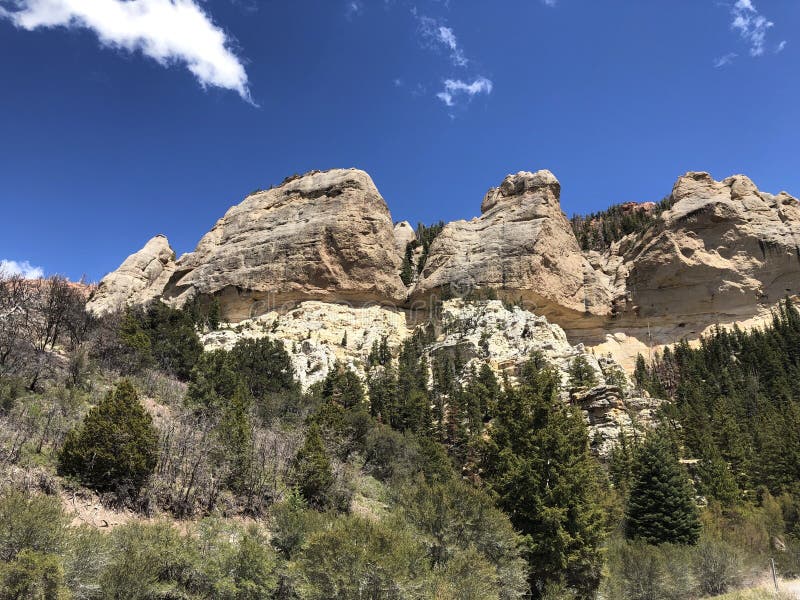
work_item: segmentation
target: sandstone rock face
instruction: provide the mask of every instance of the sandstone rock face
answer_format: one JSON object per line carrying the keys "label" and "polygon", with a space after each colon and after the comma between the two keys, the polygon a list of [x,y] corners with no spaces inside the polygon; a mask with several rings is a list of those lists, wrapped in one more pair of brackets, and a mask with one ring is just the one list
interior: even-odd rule
{"label": "sandstone rock face", "polygon": [[785,193],[774,195],[759,191],[750,179],[739,174],[717,183],[708,173],[691,172],[678,179],[672,191],[673,208],[663,213],[655,226],[638,239],[624,240],[615,252],[624,259],[615,269],[624,276],[625,301],[620,306],[623,317],[635,316],[656,321],[676,319],[694,323],[753,316],[760,305],[772,305],[786,295],[800,293],[800,207],[797,200]]}
{"label": "sandstone rock face", "polygon": [[97,316],[118,310],[129,304],[145,304],[161,296],[167,282],[175,271],[175,255],[166,237],[161,234],[150,239],[142,249],[128,257],[117,270],[104,277],[87,304],[87,310]]}
{"label": "sandstone rock face", "polygon": [[414,230],[407,221],[403,221],[396,224],[394,228],[395,247],[398,254],[401,258],[405,255],[407,244],[416,239],[416,234]]}
{"label": "sandstone rock face", "polygon": [[433,243],[419,281],[412,295],[412,300],[421,301],[435,292],[450,289],[458,295],[473,289],[494,288],[500,294],[517,300],[521,299],[536,312],[552,318],[578,318],[584,314],[605,315],[610,311],[610,293],[581,252],[570,225],[559,206],[560,184],[550,171],[539,171],[535,173],[522,172],[506,177],[499,188],[490,189],[483,200],[481,217],[472,220],[449,223]]}
{"label": "sandstone rock face", "polygon": [[385,202],[366,173],[353,169],[310,173],[288,180],[278,187],[249,196],[240,204],[231,208],[201,240],[195,251],[178,260],[175,273],[165,291],[165,298],[179,305],[194,297],[218,296],[225,320],[237,321],[268,312],[284,304],[310,300],[392,303],[402,303],[407,294],[398,274],[400,263],[396,252],[392,221]]}

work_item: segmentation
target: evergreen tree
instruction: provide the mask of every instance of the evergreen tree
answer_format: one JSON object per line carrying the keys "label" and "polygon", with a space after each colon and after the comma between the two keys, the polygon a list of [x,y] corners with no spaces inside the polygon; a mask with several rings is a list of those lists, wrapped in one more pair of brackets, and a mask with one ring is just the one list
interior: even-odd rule
{"label": "evergreen tree", "polygon": [[158,434],[153,425],[151,417],[142,406],[131,382],[125,378],[93,408],[89,412],[80,426],[69,433],[59,455],[59,470],[62,474],[76,476],[87,486],[100,491],[120,490],[125,488],[140,489],[155,468],[158,455]]}
{"label": "evergreen tree", "polygon": [[649,378],[648,368],[643,355],[639,352],[636,359],[634,374],[634,379],[637,385],[641,389],[647,389]]}
{"label": "evergreen tree", "polygon": [[223,350],[216,350],[209,352],[203,352],[192,371],[187,391],[186,401],[187,405],[199,411],[217,413],[232,398],[241,382],[240,376],[233,370],[227,353]]}
{"label": "evergreen tree", "polygon": [[251,400],[244,385],[239,385],[233,395],[221,408],[221,417],[216,429],[219,446],[222,450],[221,459],[227,463],[229,470],[227,485],[236,492],[243,489],[248,475],[253,451],[253,440],[252,425],[250,417]]}
{"label": "evergreen tree", "polygon": [[320,427],[316,424],[312,424],[308,430],[304,444],[299,450],[295,457],[294,463],[295,481],[298,489],[304,498],[310,505],[320,509],[325,508],[328,503],[328,494],[334,482],[330,461],[323,442]]}
{"label": "evergreen tree", "polygon": [[570,386],[574,388],[590,388],[597,385],[597,377],[595,372],[584,355],[578,355],[572,362],[569,369],[569,376]]}
{"label": "evergreen tree", "polygon": [[150,341],[152,355],[156,362],[161,368],[183,380],[187,379],[195,363],[203,350],[192,319],[188,313],[182,310],[172,308],[160,301],[154,301],[147,308],[143,316],[142,325],[148,336]]}
{"label": "evergreen tree", "polygon": [[221,309],[219,299],[216,297],[214,297],[211,302],[210,306],[207,320],[208,326],[211,331],[215,331],[219,329],[220,324],[221,320]]}
{"label": "evergreen tree", "polygon": [[627,496],[632,479],[633,463],[635,448],[629,438],[624,432],[620,432],[617,445],[612,448],[609,458],[609,475],[614,486],[620,493],[623,497]]}
{"label": "evergreen tree", "polygon": [[599,582],[601,559],[601,546],[604,536],[599,489],[599,466],[589,453],[587,429],[581,413],[559,401],[559,374],[545,366],[542,355],[534,355],[523,370],[520,387],[506,391],[504,398],[498,405],[484,459],[484,472],[488,486],[496,496],[498,505],[509,515],[515,527],[528,537],[528,559],[531,571],[531,587],[535,598],[541,597],[547,585],[563,581],[583,598],[590,598]]}
{"label": "evergreen tree", "polygon": [[300,391],[294,377],[294,372],[289,355],[281,341],[267,338],[243,339],[238,341],[227,355],[227,367],[233,372],[238,374],[248,389],[251,396],[258,402],[262,403],[274,394],[295,394]]}
{"label": "evergreen tree", "polygon": [[628,539],[640,539],[650,544],[672,543],[690,545],[697,542],[701,528],[688,475],[675,457],[666,438],[653,432],[643,443],[636,453],[632,468],[632,481],[626,513],[625,534]]}
{"label": "evergreen tree", "polygon": [[405,252],[402,264],[400,276],[401,280],[406,286],[410,285],[413,280],[413,253],[415,240],[406,244]]}

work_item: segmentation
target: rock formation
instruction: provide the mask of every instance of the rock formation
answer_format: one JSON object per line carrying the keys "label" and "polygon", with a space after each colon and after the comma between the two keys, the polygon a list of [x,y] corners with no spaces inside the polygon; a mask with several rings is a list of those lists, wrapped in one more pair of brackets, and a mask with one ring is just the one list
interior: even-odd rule
{"label": "rock formation", "polygon": [[786,295],[800,293],[800,207],[797,200],[785,193],[776,195],[760,192],[751,180],[741,175],[730,177],[721,182],[714,181],[708,173],[692,172],[678,179],[671,194],[672,208],[662,214],[655,227],[623,249],[626,269],[625,290],[628,299],[622,311],[634,311],[638,317],[655,319],[675,317],[686,320],[711,322],[728,317],[751,316],[754,307],[760,304],[773,304]]}
{"label": "rock formation", "polygon": [[96,315],[100,315],[115,311],[131,303],[147,303],[161,296],[167,282],[175,270],[175,255],[166,237],[161,234],[150,239],[142,249],[128,257],[117,270],[103,278],[87,305],[87,310]]}
{"label": "rock formation", "polygon": [[522,172],[506,177],[499,188],[489,189],[481,206],[482,215],[472,220],[449,223],[433,243],[419,281],[412,295],[413,300],[420,302],[432,294],[465,293],[472,289],[494,288],[503,295],[522,301],[537,312],[553,318],[575,319],[586,313],[605,316],[610,310],[610,291],[605,289],[579,247],[571,228],[559,205],[560,183],[548,170],[534,173]]}
{"label": "rock formation", "polygon": [[[368,303],[405,309],[410,320],[427,320],[438,299],[487,292],[519,304],[563,327],[570,339],[612,355],[630,369],[637,354],[686,338],[692,340],[713,325],[731,323],[760,324],[780,297],[800,293],[800,206],[793,196],[760,192],[749,178],[738,175],[717,183],[706,173],[689,173],[677,180],[669,200],[669,209],[657,215],[654,203],[623,205],[623,211],[649,211],[654,223],[611,244],[604,252],[582,252],[559,203],[560,183],[549,170],[511,174],[484,196],[480,218],[447,224],[424,255],[419,245],[412,254],[415,269],[406,287],[399,277],[406,245],[417,237],[407,221],[393,226],[387,207],[367,173],[352,169],[315,172],[290,178],[277,187],[251,195],[224,215],[193,251],[175,262],[165,237],[156,237],[104,279],[89,305],[93,313],[107,312],[128,303],[142,303],[157,298],[179,306],[196,296],[202,302],[213,296],[220,300],[224,321],[234,322],[291,308],[305,301]],[[424,259],[424,267],[418,275],[417,262]]]}
{"label": "rock formation", "polygon": [[226,320],[239,320],[267,312],[283,304],[311,300],[399,303],[405,301],[406,291],[398,275],[400,260],[396,253],[392,221],[386,204],[368,174],[355,169],[311,173],[286,180],[278,187],[250,195],[240,204],[231,208],[201,240],[195,250],[178,261],[175,274],[165,290],[165,297],[180,304],[195,296],[218,295]]}
{"label": "rock formation", "polygon": [[408,244],[416,239],[416,234],[414,230],[407,221],[403,221],[396,224],[394,228],[395,246],[397,253],[401,258],[405,255],[405,251]]}

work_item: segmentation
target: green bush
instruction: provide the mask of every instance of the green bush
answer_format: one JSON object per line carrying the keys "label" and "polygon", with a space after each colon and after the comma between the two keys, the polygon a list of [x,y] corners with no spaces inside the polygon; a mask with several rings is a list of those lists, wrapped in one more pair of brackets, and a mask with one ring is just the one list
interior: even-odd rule
{"label": "green bush", "polygon": [[138,491],[155,469],[158,455],[158,434],[152,423],[152,419],[140,403],[135,389],[129,380],[124,379],[100,401],[98,405],[91,409],[80,426],[69,433],[58,456],[60,474],[74,476],[87,486],[99,491]]}
{"label": "green bush", "polygon": [[0,561],[12,561],[21,551],[28,550],[42,554],[56,554],[62,551],[67,531],[68,520],[58,499],[54,497],[34,495],[15,490],[6,489],[0,493]]}
{"label": "green bush", "polygon": [[425,573],[427,564],[425,548],[412,533],[399,524],[377,522],[357,516],[345,516],[337,519],[329,526],[312,534],[304,546],[293,570],[300,598],[307,600],[322,600],[362,598],[402,599],[414,595],[419,597],[426,584]]}
{"label": "green bush", "polygon": [[743,552],[738,548],[724,542],[705,538],[700,541],[694,553],[693,570],[700,590],[706,595],[719,595],[736,588],[742,584],[745,572]]}
{"label": "green bush", "polygon": [[50,554],[45,554],[26,549],[20,552],[12,562],[4,565],[0,565],[0,600],[67,600],[70,596],[69,592],[64,583],[64,572],[60,556]]}
{"label": "green bush", "polygon": [[195,571],[197,561],[196,552],[187,538],[183,536],[169,523],[131,523],[113,530],[111,534],[111,549],[108,561],[101,578],[102,597],[126,599],[173,598],[186,597],[177,595],[185,582],[190,580]]}
{"label": "green bush", "polygon": [[695,586],[690,576],[691,548],[684,546],[675,546],[668,544],[653,546],[639,540],[634,542],[616,541],[610,545],[607,555],[607,575],[601,586],[601,597],[617,600],[684,600],[692,597]]}

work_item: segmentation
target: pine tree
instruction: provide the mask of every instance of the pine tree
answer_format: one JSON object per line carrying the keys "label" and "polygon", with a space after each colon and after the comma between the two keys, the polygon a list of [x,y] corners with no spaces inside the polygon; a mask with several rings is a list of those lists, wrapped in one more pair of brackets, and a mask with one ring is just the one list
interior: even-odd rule
{"label": "pine tree", "polygon": [[634,379],[637,385],[641,389],[647,389],[649,381],[649,374],[646,362],[642,354],[638,354],[636,360],[634,374]]}
{"label": "pine tree", "polygon": [[572,362],[569,369],[570,386],[574,388],[590,388],[597,385],[597,377],[595,372],[584,355],[578,355]]}
{"label": "pine tree", "polygon": [[604,536],[599,487],[600,467],[589,453],[587,428],[582,416],[576,409],[566,406],[558,396],[560,375],[545,365],[542,355],[534,355],[522,371],[520,387],[506,391],[493,421],[483,463],[484,476],[500,507],[509,515],[515,527],[529,538],[528,557],[532,590],[536,598],[541,597],[547,585],[563,581],[582,598],[589,598],[598,584],[601,561],[601,546]]}
{"label": "pine tree", "polygon": [[325,508],[328,502],[328,494],[334,482],[330,461],[322,440],[321,431],[317,424],[312,424],[308,430],[304,444],[299,450],[295,457],[294,466],[296,485],[303,497],[310,505],[320,509]]}
{"label": "pine tree", "polygon": [[211,302],[210,306],[207,320],[208,326],[211,331],[215,331],[219,329],[220,324],[221,320],[221,310],[220,303],[218,298],[214,297]]}
{"label": "pine tree", "polygon": [[413,280],[413,258],[414,242],[412,241],[406,245],[400,276],[401,280],[406,286],[410,285]]}
{"label": "pine tree", "polygon": [[632,481],[626,513],[625,535],[629,539],[640,539],[650,544],[668,543],[690,545],[697,542],[701,528],[688,475],[675,457],[666,438],[653,432],[643,443],[636,454],[632,468]]}
{"label": "pine tree", "polygon": [[153,425],[151,417],[140,403],[135,389],[129,380],[124,379],[93,408],[89,412],[80,426],[69,433],[59,455],[59,472],[77,477],[87,486],[100,491],[112,491],[130,488],[137,492],[155,469],[158,456],[158,433]]}

